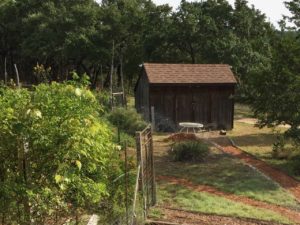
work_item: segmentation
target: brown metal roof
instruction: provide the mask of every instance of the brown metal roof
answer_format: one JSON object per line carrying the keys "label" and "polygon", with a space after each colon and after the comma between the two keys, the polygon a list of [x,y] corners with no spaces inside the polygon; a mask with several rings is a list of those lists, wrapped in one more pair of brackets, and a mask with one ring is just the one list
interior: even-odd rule
{"label": "brown metal roof", "polygon": [[221,64],[166,64],[148,63],[144,63],[144,67],[149,81],[149,83],[156,84],[218,84],[233,84],[237,83],[237,82],[231,70],[229,65]]}

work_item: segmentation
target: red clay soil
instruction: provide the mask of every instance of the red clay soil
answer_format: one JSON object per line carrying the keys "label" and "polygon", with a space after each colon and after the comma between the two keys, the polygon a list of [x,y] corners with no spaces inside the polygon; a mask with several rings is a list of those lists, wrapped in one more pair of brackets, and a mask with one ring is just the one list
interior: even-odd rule
{"label": "red clay soil", "polygon": [[[270,222],[251,219],[238,218],[222,216],[204,214],[175,209],[167,208],[159,208],[163,210],[164,216],[164,221],[171,221],[174,223],[187,225],[280,225],[280,223]],[[150,225],[160,225],[163,223],[147,223]]]}
{"label": "red clay soil", "polygon": [[205,185],[197,185],[185,179],[178,178],[166,176],[158,176],[157,179],[160,180],[166,181],[173,184],[181,185],[193,191],[200,192],[204,192],[222,197],[231,200],[235,202],[238,202],[255,207],[270,210],[285,216],[295,223],[299,223],[300,219],[300,212],[295,211],[284,207],[267,203],[259,201],[246,197],[232,194],[223,192],[213,187]]}
{"label": "red clay soil", "polygon": [[234,156],[240,159],[246,163],[251,165],[253,166],[266,175],[278,183],[284,188],[291,192],[300,203],[300,182],[281,171],[272,167],[266,163],[248,154],[240,149],[233,146],[229,144],[226,144],[226,141],[217,141],[217,144],[219,144],[224,152]]}
{"label": "red clay soil", "polygon": [[183,141],[195,141],[199,140],[195,134],[193,133],[176,133],[169,136],[169,137],[164,140],[167,141],[180,142]]}

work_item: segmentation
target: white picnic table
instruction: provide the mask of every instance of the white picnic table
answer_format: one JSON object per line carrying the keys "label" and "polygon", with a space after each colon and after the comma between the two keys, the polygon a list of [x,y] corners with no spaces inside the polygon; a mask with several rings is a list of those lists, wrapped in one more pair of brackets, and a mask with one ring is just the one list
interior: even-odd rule
{"label": "white picnic table", "polygon": [[183,122],[179,123],[180,128],[181,126],[180,132],[182,132],[185,128],[187,133],[189,132],[189,129],[193,129],[193,132],[196,133],[195,128],[197,131],[201,131],[203,129],[204,125],[200,123],[186,122]]}

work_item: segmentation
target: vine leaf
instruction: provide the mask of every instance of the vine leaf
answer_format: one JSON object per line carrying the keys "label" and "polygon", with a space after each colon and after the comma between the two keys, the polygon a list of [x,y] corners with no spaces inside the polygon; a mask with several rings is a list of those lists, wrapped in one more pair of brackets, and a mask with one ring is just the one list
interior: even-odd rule
{"label": "vine leaf", "polygon": [[82,163],[78,160],[75,161],[77,168],[78,166],[78,168],[80,171],[82,167]]}

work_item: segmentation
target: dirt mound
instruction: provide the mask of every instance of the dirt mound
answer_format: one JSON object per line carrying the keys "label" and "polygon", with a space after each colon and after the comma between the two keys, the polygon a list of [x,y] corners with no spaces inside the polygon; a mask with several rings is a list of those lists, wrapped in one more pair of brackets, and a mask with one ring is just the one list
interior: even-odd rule
{"label": "dirt mound", "polygon": [[195,141],[199,140],[195,134],[193,133],[176,133],[169,136],[169,137],[164,140],[167,141],[178,142],[185,141]]}

